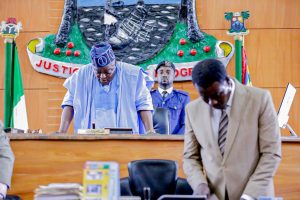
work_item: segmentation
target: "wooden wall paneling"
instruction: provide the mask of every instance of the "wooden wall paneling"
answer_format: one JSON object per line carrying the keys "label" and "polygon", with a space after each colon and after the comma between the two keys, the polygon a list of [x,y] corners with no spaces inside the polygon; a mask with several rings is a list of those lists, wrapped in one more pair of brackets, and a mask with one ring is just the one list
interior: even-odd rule
{"label": "wooden wall paneling", "polygon": [[[217,0],[208,1],[202,0],[196,0],[196,6],[198,19],[202,30],[213,35],[220,40],[226,40],[234,43],[233,38],[225,34],[229,26],[229,22],[224,19],[224,11],[233,11],[250,10],[250,19],[245,23],[249,23],[250,33],[245,39],[251,78],[255,86],[267,88],[285,88],[287,82],[291,82],[295,87],[300,87],[300,80],[298,77],[300,73],[299,61],[300,53],[300,23],[298,10],[300,1],[294,0],[277,0],[255,1],[255,4],[252,0],[238,1],[231,0],[221,3]],[[51,123],[46,130],[55,130],[58,126],[60,107],[58,99],[62,97],[61,93],[56,94],[51,87],[51,82],[56,82],[63,83],[61,79],[42,74],[34,71],[30,65],[26,50],[26,46],[30,39],[37,37],[43,37],[51,33],[56,33],[60,24],[63,11],[64,0],[53,0],[43,1],[31,0],[29,1],[5,0],[0,1],[0,17],[5,20],[9,16],[15,16],[19,20],[23,22],[23,30],[17,40],[25,90],[48,89],[48,94],[54,99],[48,99],[45,105],[53,107],[57,106],[56,110],[48,110],[47,122],[49,116]],[[175,83],[175,87],[188,91],[192,99],[199,97],[197,93],[190,82]],[[4,44],[0,43],[0,66],[4,66]],[[230,75],[234,76],[234,56],[227,69]],[[293,119],[300,115],[300,111],[294,111]],[[34,121],[32,125],[36,127],[44,126]],[[4,67],[0,67],[0,77],[3,77],[3,71]],[[0,89],[3,89],[3,80],[0,83]],[[11,10],[9,5],[16,8]],[[280,102],[282,97],[277,97]],[[61,85],[58,89],[64,89]],[[37,12],[35,8],[39,8]]]}
{"label": "wooden wall paneling", "polygon": [[[4,87],[4,81],[5,65],[5,47],[3,41],[0,41],[0,89],[2,89],[3,91]],[[1,38],[0,38],[1,40],[3,39]]]}
{"label": "wooden wall paneling", "polygon": [[[300,64],[299,66],[300,58],[300,29],[255,29],[250,31],[250,34],[246,36],[245,43],[246,52],[248,57],[248,63],[250,71],[250,76],[254,86],[263,87],[285,87],[289,81],[295,86],[300,87]],[[226,35],[225,30],[206,30],[204,31],[214,36],[218,39],[228,41],[234,44],[233,39]],[[229,74],[234,76],[235,70],[235,58],[233,57],[229,66]]]}
{"label": "wooden wall paneling", "polygon": [[59,19],[60,22],[63,13],[63,5],[59,5],[62,6],[61,8],[51,8],[49,11],[49,17],[50,17],[54,19],[55,17],[55,19]]}
{"label": "wooden wall paneling", "polygon": [[300,29],[295,29],[291,30],[287,29],[278,29],[276,30],[258,30],[252,31],[252,35],[249,35],[247,43],[248,49],[248,57],[252,59],[252,63],[251,74],[253,70],[254,75],[252,79],[254,83],[261,87],[285,87],[289,81],[295,86],[300,87],[300,78],[299,80],[300,70],[299,62],[300,54]]}
{"label": "wooden wall paneling", "polygon": [[250,12],[250,18],[246,22],[246,27],[255,29],[276,28],[300,28],[300,14],[299,10],[300,6],[300,0],[266,0],[262,1],[258,0],[229,0],[225,1],[213,0],[196,0],[197,18],[201,29],[229,29],[229,21],[225,21],[224,14],[226,12],[237,12],[249,10]]}
{"label": "wooden wall paneling", "polygon": [[22,23],[23,27],[23,31],[28,32],[38,31],[37,32],[49,31],[48,14],[48,0],[1,0],[0,3],[0,18],[1,22],[2,20],[6,21],[8,17],[14,17],[18,20],[17,21]]}
{"label": "wooden wall paneling", "polygon": [[42,129],[44,132],[47,131],[47,122],[48,124],[47,117],[47,109],[48,105],[47,104],[48,96],[47,89],[41,89],[37,90],[25,90],[25,96],[26,104],[28,119],[29,128],[32,129]]}
{"label": "wooden wall paneling", "polygon": [[[300,106],[300,93],[296,91],[296,93],[289,115],[290,119],[289,120],[289,124],[293,127],[294,131],[300,135],[300,122],[299,124],[300,118],[299,114]],[[285,92],[285,87],[282,87],[278,88],[263,88],[270,91],[272,96],[273,101],[276,111],[278,112],[281,102]],[[198,93],[197,92],[193,86],[191,82],[178,82],[180,83],[175,83],[174,87],[180,89],[187,91],[188,91],[192,101],[199,97]],[[290,134],[287,129],[281,129],[282,135],[285,136],[289,136]],[[296,87],[297,91],[300,91],[300,87]]]}
{"label": "wooden wall paneling", "polygon": [[63,10],[64,2],[64,0],[48,0],[49,4],[49,8],[52,9]]}
{"label": "wooden wall paneling", "polygon": [[[48,96],[47,89],[38,89],[36,90],[26,90],[24,91],[26,104],[27,113],[29,128],[32,129],[40,129],[40,127],[43,131],[47,131],[47,110],[48,104],[47,106],[48,100]],[[3,90],[0,90],[0,120],[3,120],[3,104],[4,106],[3,100],[4,96],[3,95]]]}
{"label": "wooden wall paneling", "polygon": [[[25,89],[40,88],[46,88],[47,86],[47,79],[48,75],[45,75],[38,72],[33,69],[30,63],[26,50],[28,42],[32,39],[40,37],[43,37],[50,33],[42,32],[21,32],[19,36],[16,40],[16,42],[18,50],[19,59],[21,68],[22,75],[23,85]],[[4,66],[0,68],[0,75],[1,79],[0,84],[0,89],[4,89],[4,81],[2,81],[4,76],[5,56],[5,45],[1,40],[0,45],[0,66]]]}
{"label": "wooden wall paneling", "polygon": [[4,89],[0,89],[0,119],[3,123],[4,118],[3,120],[4,116]]}
{"label": "wooden wall paneling", "polygon": [[299,188],[297,188],[300,184],[299,174],[300,172],[300,162],[299,143],[289,143],[287,144],[283,143],[282,148],[282,159],[277,172],[275,175],[274,181],[275,187],[275,192],[276,196],[281,197],[283,197],[283,199],[290,200],[298,200],[299,198],[300,192]]}
{"label": "wooden wall paneling", "polygon": [[[294,100],[289,113],[289,120],[288,122],[297,134],[300,136],[300,122],[299,124],[300,118],[299,114],[300,108],[300,92],[299,94],[300,89],[298,86],[297,91]],[[264,88],[267,89],[271,92],[272,96],[276,111],[278,112],[281,102],[285,92],[285,88]],[[290,136],[288,129],[281,129],[281,132],[283,136]]]}
{"label": "wooden wall paneling", "polygon": [[[48,106],[47,110],[48,114],[47,119],[48,119],[47,130],[49,133],[58,131],[60,123],[61,115],[62,111],[61,104],[67,90],[63,87],[63,83],[65,79],[61,79],[53,78],[53,80],[48,82],[48,97],[49,95],[48,102]],[[69,129],[68,133],[73,133],[73,123],[72,123]]]}
{"label": "wooden wall paneling", "polygon": [[57,33],[58,29],[60,25],[63,12],[64,4],[64,0],[48,0],[49,2],[49,23],[50,31],[53,33]]}
{"label": "wooden wall paneling", "polygon": [[174,84],[174,88],[188,92],[191,99],[192,100],[197,98],[198,96],[198,94],[191,81],[187,81],[185,82],[178,82]]}

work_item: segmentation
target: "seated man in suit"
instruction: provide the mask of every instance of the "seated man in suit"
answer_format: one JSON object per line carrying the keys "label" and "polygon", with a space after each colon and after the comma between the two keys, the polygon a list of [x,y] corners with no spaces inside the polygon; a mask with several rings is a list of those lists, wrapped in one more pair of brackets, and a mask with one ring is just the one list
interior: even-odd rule
{"label": "seated man in suit", "polygon": [[2,123],[0,120],[0,200],[4,199],[6,195],[8,187],[9,188],[10,187],[12,174],[13,170],[14,157],[13,153],[9,144],[9,140],[5,133],[4,133],[2,125]]}
{"label": "seated man in suit", "polygon": [[175,76],[175,68],[174,64],[168,61],[162,61],[157,65],[156,70],[157,77],[158,81],[158,89],[151,91],[152,100],[153,102],[153,106],[157,108],[158,107],[165,108],[169,110],[170,132],[172,134],[184,134],[185,124],[184,120],[185,116],[185,106],[190,100],[188,93],[180,90],[173,89],[173,83]]}

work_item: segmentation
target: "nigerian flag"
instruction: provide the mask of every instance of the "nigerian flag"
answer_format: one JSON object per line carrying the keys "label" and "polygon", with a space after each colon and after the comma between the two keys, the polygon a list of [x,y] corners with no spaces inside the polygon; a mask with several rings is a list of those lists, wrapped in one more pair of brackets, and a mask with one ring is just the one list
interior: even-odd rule
{"label": "nigerian flag", "polygon": [[13,41],[12,43],[6,42],[5,52],[6,56],[5,62],[4,93],[4,128],[16,128],[25,130],[28,129],[28,124],[24,92],[22,81],[20,65],[18,57],[18,54],[15,42]]}

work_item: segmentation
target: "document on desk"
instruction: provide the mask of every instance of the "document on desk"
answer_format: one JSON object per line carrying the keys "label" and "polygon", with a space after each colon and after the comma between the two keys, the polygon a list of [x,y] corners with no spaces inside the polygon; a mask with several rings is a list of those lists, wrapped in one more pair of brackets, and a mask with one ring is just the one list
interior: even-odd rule
{"label": "document on desk", "polygon": [[84,134],[82,135],[92,134],[96,135],[101,134],[110,134],[110,130],[108,129],[78,129],[78,134]]}
{"label": "document on desk", "polygon": [[119,164],[115,162],[88,161],[85,164],[83,176],[83,200],[119,200],[120,191],[119,174]]}

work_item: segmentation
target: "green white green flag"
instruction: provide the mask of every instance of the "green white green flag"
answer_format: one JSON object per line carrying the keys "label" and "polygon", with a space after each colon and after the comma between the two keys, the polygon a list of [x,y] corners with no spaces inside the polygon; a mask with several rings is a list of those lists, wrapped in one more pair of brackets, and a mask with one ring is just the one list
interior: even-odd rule
{"label": "green white green flag", "polygon": [[18,55],[17,48],[15,42],[11,43],[6,43],[6,52],[5,75],[5,82],[4,105],[4,127],[8,129],[8,127],[21,129],[26,130],[28,129],[28,124],[24,92],[22,81],[20,65]]}

